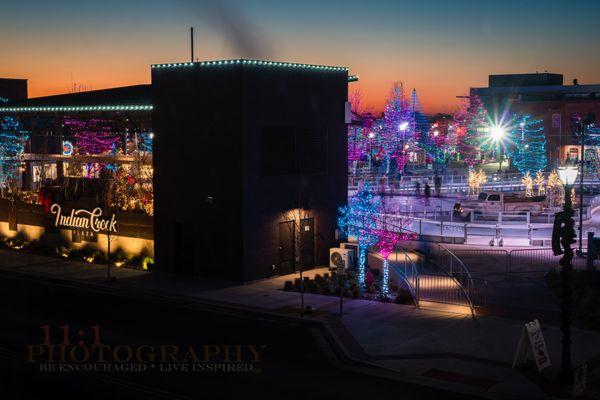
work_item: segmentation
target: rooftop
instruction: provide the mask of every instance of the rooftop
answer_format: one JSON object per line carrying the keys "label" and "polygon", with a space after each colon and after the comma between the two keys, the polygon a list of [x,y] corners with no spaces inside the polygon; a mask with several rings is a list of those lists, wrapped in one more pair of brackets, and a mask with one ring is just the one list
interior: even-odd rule
{"label": "rooftop", "polygon": [[74,112],[97,111],[125,111],[152,110],[152,97],[150,84],[138,85],[82,92],[41,97],[15,101],[11,101],[1,104],[0,112],[10,113],[27,112]]}
{"label": "rooftop", "polygon": [[316,70],[327,71],[348,72],[348,68],[346,67],[321,65],[285,62],[247,59],[232,59],[228,60],[201,61],[197,62],[172,63],[162,64],[152,64],[152,69],[169,68],[211,67],[244,66],[259,67],[270,67],[290,69],[295,69]]}

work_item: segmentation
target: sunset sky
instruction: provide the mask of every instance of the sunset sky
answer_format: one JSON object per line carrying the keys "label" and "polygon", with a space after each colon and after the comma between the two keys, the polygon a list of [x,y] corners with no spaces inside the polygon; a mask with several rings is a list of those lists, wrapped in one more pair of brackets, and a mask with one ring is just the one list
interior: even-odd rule
{"label": "sunset sky", "polygon": [[381,111],[393,81],[402,81],[408,89],[416,88],[426,113],[451,112],[458,106],[456,96],[466,94],[470,86],[486,86],[488,74],[545,71],[563,73],[568,84],[576,77],[580,83],[600,83],[599,22],[600,0],[424,0],[418,1],[386,0],[356,1],[307,0],[291,2],[281,0],[205,1],[181,0],[108,0],[91,2],[83,0],[31,1],[6,1],[0,14],[0,77],[29,79],[30,97],[68,92],[73,82],[94,89],[150,82],[150,63],[189,61],[189,26],[196,27],[196,57],[201,59],[252,58],[347,66],[353,74],[360,73],[360,81],[350,86],[363,92],[364,102]]}

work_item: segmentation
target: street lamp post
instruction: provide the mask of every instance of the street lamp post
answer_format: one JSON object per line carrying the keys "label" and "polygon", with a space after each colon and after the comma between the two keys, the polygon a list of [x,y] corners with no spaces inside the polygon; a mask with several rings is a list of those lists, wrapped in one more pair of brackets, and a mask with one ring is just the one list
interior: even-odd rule
{"label": "street lamp post", "polygon": [[573,215],[574,215],[570,193],[570,189],[577,177],[577,168],[560,168],[558,171],[560,178],[565,187],[565,200],[564,207],[561,218],[560,241],[563,251],[563,255],[560,261],[561,269],[560,273],[562,286],[561,303],[561,321],[560,328],[562,335],[561,345],[562,344],[561,366],[559,380],[564,384],[570,384],[572,380],[571,347],[571,334],[570,330],[571,320],[572,292],[572,261],[574,253],[571,246],[575,241],[575,235]]}
{"label": "street lamp post", "polygon": [[577,251],[578,256],[583,257],[582,245],[583,241],[583,196],[584,174],[584,146],[585,126],[584,122],[581,118],[579,122],[580,138],[580,149],[581,153],[580,162],[580,181],[579,188],[580,192],[579,209],[579,234],[578,253]]}

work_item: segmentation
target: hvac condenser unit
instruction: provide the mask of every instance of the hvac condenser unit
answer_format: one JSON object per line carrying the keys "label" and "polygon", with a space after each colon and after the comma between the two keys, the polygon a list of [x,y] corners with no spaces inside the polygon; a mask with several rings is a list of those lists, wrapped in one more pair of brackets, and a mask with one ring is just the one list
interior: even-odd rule
{"label": "hvac condenser unit", "polygon": [[353,266],[358,265],[358,243],[351,243],[345,242],[347,243],[340,243],[340,248],[343,249],[347,249],[352,250],[352,261],[350,265]]}
{"label": "hvac condenser unit", "polygon": [[330,268],[338,269],[343,267],[345,271],[353,266],[353,259],[352,250],[350,249],[334,248],[330,248],[329,264]]}

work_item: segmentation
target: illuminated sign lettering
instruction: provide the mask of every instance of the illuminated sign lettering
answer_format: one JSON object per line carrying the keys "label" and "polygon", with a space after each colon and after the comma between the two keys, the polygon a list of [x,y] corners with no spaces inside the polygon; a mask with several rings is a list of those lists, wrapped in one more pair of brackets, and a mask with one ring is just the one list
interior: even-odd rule
{"label": "illuminated sign lettering", "polygon": [[55,226],[57,227],[81,230],[90,230],[97,233],[100,232],[117,232],[117,223],[116,217],[113,213],[110,218],[102,218],[102,210],[99,206],[91,211],[83,209],[72,209],[69,215],[63,215],[61,206],[58,204],[53,204],[50,209],[51,213],[55,215]]}

